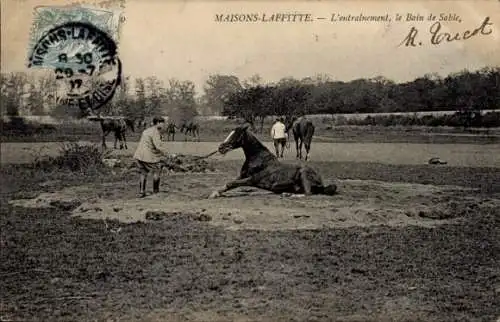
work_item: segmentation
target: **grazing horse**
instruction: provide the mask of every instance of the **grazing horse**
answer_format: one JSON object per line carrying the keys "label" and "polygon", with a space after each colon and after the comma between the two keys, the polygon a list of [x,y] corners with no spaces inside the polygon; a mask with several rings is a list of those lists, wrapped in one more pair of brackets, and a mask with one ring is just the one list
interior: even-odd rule
{"label": "grazing horse", "polygon": [[302,145],[303,143],[306,151],[305,161],[307,161],[309,157],[309,153],[311,145],[312,138],[315,131],[315,127],[311,121],[304,117],[301,117],[297,119],[293,118],[288,121],[286,127],[287,134],[291,128],[296,145],[296,159],[302,159]]}
{"label": "grazing horse", "polygon": [[188,134],[192,136],[198,141],[199,141],[199,125],[193,121],[187,121],[183,123],[180,128],[180,132],[185,134],[187,136]]}
{"label": "grazing horse", "polygon": [[248,125],[236,127],[219,146],[218,149],[219,153],[224,154],[232,150],[239,148],[243,149],[245,156],[245,161],[241,169],[239,177],[234,180],[229,182],[219,189],[214,191],[209,198],[216,198],[226,191],[243,186],[251,186],[278,193],[302,193],[307,195],[316,194],[332,195],[336,193],[337,187],[335,184],[325,185],[322,180],[321,176],[313,169],[306,165],[302,165],[281,163],[276,156],[267,149],[252,133],[248,131]]}
{"label": "grazing horse", "polygon": [[126,142],[125,134],[127,128],[130,128],[133,133],[135,131],[134,126],[134,121],[129,118],[121,118],[113,119],[107,118],[105,119],[100,117],[99,121],[103,132],[102,137],[102,144],[103,148],[106,148],[105,140],[107,135],[111,132],[113,132],[115,137],[114,146],[115,150],[117,147],[117,141],[120,141],[120,149],[128,149]]}

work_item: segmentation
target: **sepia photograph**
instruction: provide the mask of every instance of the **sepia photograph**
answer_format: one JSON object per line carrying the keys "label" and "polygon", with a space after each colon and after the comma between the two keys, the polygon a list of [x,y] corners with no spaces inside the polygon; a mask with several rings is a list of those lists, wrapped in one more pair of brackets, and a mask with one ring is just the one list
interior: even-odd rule
{"label": "sepia photograph", "polygon": [[5,0],[1,1],[0,183],[0,321],[178,322],[393,321],[500,321],[500,2],[496,0],[62,0]]}

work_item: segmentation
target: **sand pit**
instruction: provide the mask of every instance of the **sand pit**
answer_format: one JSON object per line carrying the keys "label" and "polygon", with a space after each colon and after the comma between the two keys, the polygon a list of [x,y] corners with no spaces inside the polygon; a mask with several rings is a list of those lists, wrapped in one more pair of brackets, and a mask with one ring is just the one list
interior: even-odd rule
{"label": "sand pit", "polygon": [[225,197],[218,199],[207,199],[205,194],[196,189],[176,190],[148,196],[143,199],[107,195],[96,192],[95,187],[83,186],[67,188],[53,193],[44,193],[33,199],[11,200],[12,205],[27,207],[51,207],[71,211],[74,216],[85,218],[118,220],[123,222],[154,221],[162,220],[166,216],[180,213],[193,216],[194,219],[231,229],[282,230],[384,225],[391,226],[404,226],[413,225],[430,227],[459,220],[468,214],[474,212],[483,207],[500,207],[500,199],[491,196],[487,199],[481,197],[472,190],[459,187],[386,182],[363,180],[344,180],[339,182],[340,194],[333,197],[323,196],[277,195],[253,188],[243,188],[227,193]]}

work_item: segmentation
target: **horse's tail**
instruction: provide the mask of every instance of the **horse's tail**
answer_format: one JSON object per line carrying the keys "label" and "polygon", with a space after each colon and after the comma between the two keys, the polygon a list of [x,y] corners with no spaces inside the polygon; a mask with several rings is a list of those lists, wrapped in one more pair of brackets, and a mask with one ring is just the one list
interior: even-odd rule
{"label": "horse's tail", "polygon": [[305,127],[303,135],[304,143],[308,145],[310,145],[315,131],[315,127],[310,121],[305,124]]}

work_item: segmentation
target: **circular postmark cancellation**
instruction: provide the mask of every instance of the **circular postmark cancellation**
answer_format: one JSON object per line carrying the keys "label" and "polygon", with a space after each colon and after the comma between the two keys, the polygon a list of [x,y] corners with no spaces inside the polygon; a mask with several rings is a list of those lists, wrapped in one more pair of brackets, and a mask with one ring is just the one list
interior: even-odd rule
{"label": "circular postmark cancellation", "polygon": [[113,96],[121,80],[121,63],[117,56],[117,46],[111,37],[91,24],[83,22],[68,22],[50,30],[42,36],[34,46],[29,59],[28,67],[42,67],[54,69],[58,88],[56,96],[59,104],[71,107],[78,107],[83,110],[95,110],[107,103]]}

